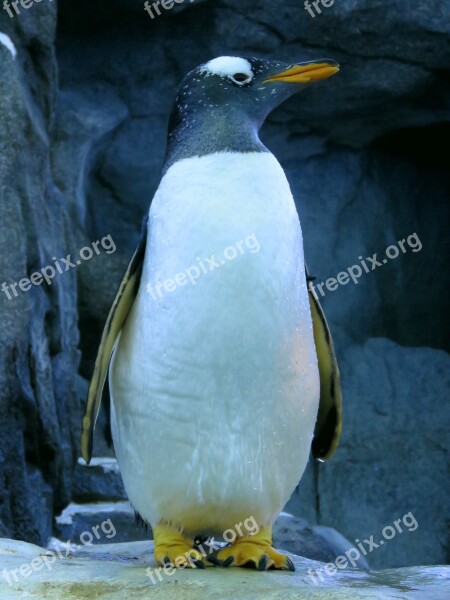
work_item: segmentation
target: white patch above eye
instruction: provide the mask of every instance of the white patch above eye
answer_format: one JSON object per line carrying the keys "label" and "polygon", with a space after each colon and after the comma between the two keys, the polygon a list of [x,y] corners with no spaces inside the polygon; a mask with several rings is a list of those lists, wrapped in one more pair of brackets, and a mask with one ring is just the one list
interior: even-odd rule
{"label": "white patch above eye", "polygon": [[252,80],[254,76],[250,62],[243,58],[227,56],[224,56],[213,59],[201,67],[201,73],[208,75],[217,75],[223,77],[232,77],[237,74],[244,74],[248,76],[248,81]]}
{"label": "white patch above eye", "polygon": [[13,58],[17,57],[16,56],[16,49],[14,45],[9,36],[5,34],[0,32],[0,43],[6,47],[10,52]]}

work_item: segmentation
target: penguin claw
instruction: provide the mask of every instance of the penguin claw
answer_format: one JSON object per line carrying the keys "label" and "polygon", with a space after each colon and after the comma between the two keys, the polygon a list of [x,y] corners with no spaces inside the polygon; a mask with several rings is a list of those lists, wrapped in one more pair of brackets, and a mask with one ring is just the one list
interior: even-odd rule
{"label": "penguin claw", "polygon": [[230,566],[231,566],[234,561],[234,557],[232,556],[231,556],[226,559],[227,560],[222,561],[222,566],[226,568]]}
{"label": "penguin claw", "polygon": [[267,555],[263,555],[260,559],[257,566],[257,570],[260,571],[264,571],[267,569],[267,565],[269,560],[269,556]]}
{"label": "penguin claw", "polygon": [[289,557],[290,556],[286,557],[286,565],[288,570],[294,572],[296,571],[295,566],[291,558]]}
{"label": "penguin claw", "polygon": [[202,560],[196,559],[197,560],[192,560],[192,562],[195,566],[196,567],[200,569],[205,569],[206,567]]}
{"label": "penguin claw", "polygon": [[233,561],[234,561],[234,557],[231,556],[224,560],[222,560],[218,559],[216,554],[211,555],[206,557],[209,562],[216,566],[227,568],[232,565]]}

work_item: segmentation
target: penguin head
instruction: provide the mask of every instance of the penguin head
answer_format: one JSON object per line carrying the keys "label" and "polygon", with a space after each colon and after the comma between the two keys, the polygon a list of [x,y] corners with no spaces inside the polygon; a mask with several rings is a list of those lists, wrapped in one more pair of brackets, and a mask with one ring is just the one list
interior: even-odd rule
{"label": "penguin head", "polygon": [[339,70],[339,64],[332,60],[324,59],[293,64],[257,58],[249,58],[221,56],[199,66],[189,73],[181,83],[170,118],[167,160],[168,164],[186,156],[202,155],[221,150],[244,151],[261,150],[262,144],[258,137],[258,132],[268,114],[290,97],[311,83],[331,76]]}
{"label": "penguin head", "polygon": [[199,112],[203,110],[216,117],[221,113],[242,113],[259,126],[261,126],[268,114],[287,99],[310,83],[332,76],[339,71],[339,64],[329,58],[295,64],[289,64],[265,59],[222,56],[201,65],[189,73],[181,83],[175,106],[188,112]]}

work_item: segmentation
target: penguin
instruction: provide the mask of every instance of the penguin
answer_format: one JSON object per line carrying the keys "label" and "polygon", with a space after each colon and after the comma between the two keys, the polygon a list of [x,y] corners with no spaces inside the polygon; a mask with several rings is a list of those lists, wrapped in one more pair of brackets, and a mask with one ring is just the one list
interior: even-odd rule
{"label": "penguin", "polygon": [[[112,434],[118,463],[129,500],[140,517],[153,528],[155,561],[160,565],[172,564],[177,567],[251,566],[260,570],[274,569],[295,570],[291,558],[272,547],[272,525],[301,479],[311,452],[320,462],[329,458],[337,447],[341,431],[342,404],[340,379],[331,334],[305,266],[301,225],[287,177],[276,158],[260,140],[258,132],[269,113],[308,84],[333,76],[340,68],[334,60],[326,59],[290,64],[258,58],[222,56],[194,68],[181,83],[169,121],[168,143],[160,183],[151,203],[143,234],[121,283],[105,325],[90,386],[82,431],[82,455],[88,463],[92,456],[93,434],[106,378],[109,384]],[[237,531],[232,542],[209,555],[198,550],[197,541],[230,530]],[[257,532],[242,530],[245,522],[257,523]]]}

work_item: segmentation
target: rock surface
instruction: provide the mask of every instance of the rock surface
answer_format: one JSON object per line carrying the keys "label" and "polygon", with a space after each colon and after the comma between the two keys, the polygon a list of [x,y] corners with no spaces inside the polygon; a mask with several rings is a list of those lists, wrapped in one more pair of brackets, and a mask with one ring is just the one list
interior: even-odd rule
{"label": "rock surface", "polygon": [[[310,559],[327,563],[335,561],[337,556],[342,555],[351,548],[353,544],[332,528],[314,525],[309,524],[305,519],[301,519],[283,511],[276,521],[273,528],[273,545],[277,548],[282,548],[291,553]],[[369,564],[362,554],[357,558],[353,551],[355,567],[369,570]]]}
{"label": "rock surface", "polygon": [[[15,23],[15,30],[3,39],[0,48],[0,281],[16,286],[0,293],[0,534],[45,544],[52,531],[53,513],[62,509],[71,499],[72,470],[78,454],[78,438],[81,403],[77,386],[77,369],[80,362],[76,280],[74,272],[65,273],[59,277],[37,286],[23,283],[24,292],[16,284],[44,266],[53,265],[53,256],[64,257],[71,251],[73,240],[71,220],[61,192],[55,184],[49,159],[50,131],[53,122],[56,87],[56,63],[54,49],[56,6],[48,4],[47,11]],[[0,32],[5,19],[0,18]]]}
{"label": "rock surface", "polygon": [[450,567],[417,567],[368,573],[358,570],[342,569],[331,575],[326,575],[325,564],[291,555],[297,572],[273,572],[260,573],[252,570],[235,568],[224,569],[212,567],[205,570],[157,570],[152,557],[152,542],[140,542],[87,547],[71,550],[66,558],[67,548],[59,548],[63,558],[52,555],[37,546],[9,540],[0,540],[0,555],[3,571],[0,580],[0,599],[11,600],[22,597],[50,600],[88,600],[98,597],[105,597],[109,600],[148,599],[181,600],[213,599],[304,600],[354,600],[447,600],[450,587]]}
{"label": "rock surface", "polygon": [[92,459],[89,465],[86,465],[85,461],[80,458],[77,463],[74,473],[73,488],[73,500],[78,503],[117,500],[125,500],[127,499],[116,458],[102,457]]}
{"label": "rock surface", "polygon": [[[130,504],[123,502],[101,502],[80,504],[72,503],[55,519],[55,526],[54,530],[56,538],[61,543],[70,540],[80,539],[84,536],[88,539],[92,538],[92,544],[102,544],[106,542],[103,535],[96,536],[92,534],[96,527],[105,523],[109,523],[105,527],[112,530],[115,543],[138,541],[153,539],[152,530],[136,523],[135,514]],[[281,548],[309,559],[325,562],[332,562],[340,555],[351,549],[354,545],[333,529],[321,526],[312,526],[305,520],[284,512],[282,512],[273,526],[273,543],[275,547]],[[361,552],[359,557],[353,552],[354,566],[363,569],[369,569],[369,564]]]}
{"label": "rock surface", "polygon": [[[343,444],[329,465],[312,465],[288,508],[311,523],[333,527],[351,540],[369,536],[410,511],[418,518],[418,531],[401,534],[369,557],[373,566],[448,562],[449,483],[442,475],[449,461],[444,422],[450,333],[447,327],[446,286],[450,182],[444,149],[450,134],[449,24],[450,4],[441,0],[413,3],[403,0],[337,0],[313,19],[297,0],[208,0],[182,4],[153,20],[143,11],[143,0],[67,0],[57,3],[39,2],[13,19],[0,9],[0,31],[11,39],[17,55],[0,42],[0,282],[16,282],[60,256],[76,255],[82,247],[110,233],[118,251],[100,256],[12,300],[0,292],[0,535],[20,538],[44,545],[51,533],[52,517],[71,500],[73,473],[78,455],[82,397],[91,372],[100,332],[120,278],[137,241],[140,224],[158,182],[170,106],[181,77],[195,65],[220,54],[261,55],[290,61],[329,56],[341,62],[342,72],[325,86],[310,87],[271,116],[262,137],[279,159],[289,176],[301,218],[309,267],[319,283],[360,262],[358,256],[384,256],[385,248],[416,233],[424,248],[409,251],[357,280],[326,294],[322,302],[332,328],[343,377],[345,412]],[[86,490],[78,485],[73,489],[78,499],[87,499]],[[101,498],[109,495],[106,488],[96,490]]]}

